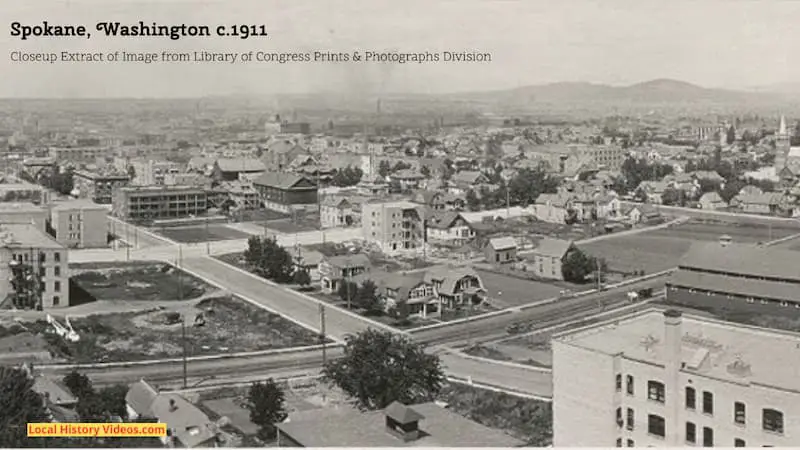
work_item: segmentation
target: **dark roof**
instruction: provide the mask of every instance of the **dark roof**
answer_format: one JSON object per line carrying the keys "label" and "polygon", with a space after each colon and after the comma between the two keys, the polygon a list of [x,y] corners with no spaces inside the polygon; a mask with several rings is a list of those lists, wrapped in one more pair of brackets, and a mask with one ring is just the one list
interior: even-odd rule
{"label": "dark roof", "polygon": [[370,260],[368,256],[362,253],[357,253],[355,254],[351,254],[335,256],[325,257],[326,261],[331,265],[335,267],[341,268],[364,267],[370,267]]}
{"label": "dark roof", "polygon": [[447,229],[451,227],[456,221],[460,217],[460,213],[455,211],[434,211],[431,217],[428,221],[428,225],[430,228],[443,229]]}
{"label": "dark roof", "polygon": [[797,294],[798,288],[795,284],[773,281],[736,277],[685,270],[678,270],[670,277],[669,284],[673,286],[722,293],[734,294],[745,297],[770,299],[780,301],[787,301],[796,302],[798,298]]}
{"label": "dark roof", "polygon": [[264,171],[266,168],[263,162],[257,159],[241,158],[225,158],[223,159],[218,159],[216,163],[220,170],[224,172],[257,172]]}
{"label": "dark roof", "polygon": [[386,431],[384,411],[361,411],[347,407],[332,409],[323,408],[292,413],[287,421],[276,425],[281,432],[302,446],[309,447],[490,447],[518,447],[524,445],[523,442],[498,430],[481,425],[433,403],[412,405],[414,410],[426,418],[420,424],[420,436],[417,440],[405,442]]}
{"label": "dark roof", "polygon": [[276,187],[282,189],[289,189],[304,181],[311,186],[315,186],[314,182],[307,178],[293,173],[277,172],[269,171],[271,172],[265,172],[253,181],[253,185],[259,185],[263,186]]}
{"label": "dark roof", "polygon": [[384,411],[386,416],[401,424],[407,424],[421,420],[425,418],[423,415],[417,412],[412,408],[397,401],[393,401]]}
{"label": "dark roof", "polygon": [[735,244],[722,245],[717,242],[694,244],[680,261],[679,267],[691,268],[738,275],[795,280],[800,281],[800,273],[797,269],[797,263],[800,257],[797,251],[779,249],[772,247],[763,247],[755,245]]}
{"label": "dark roof", "polygon": [[561,240],[549,238],[544,238],[538,242],[538,246],[530,252],[535,255],[539,255],[547,257],[555,257],[560,259],[564,257],[573,245],[572,241]]}

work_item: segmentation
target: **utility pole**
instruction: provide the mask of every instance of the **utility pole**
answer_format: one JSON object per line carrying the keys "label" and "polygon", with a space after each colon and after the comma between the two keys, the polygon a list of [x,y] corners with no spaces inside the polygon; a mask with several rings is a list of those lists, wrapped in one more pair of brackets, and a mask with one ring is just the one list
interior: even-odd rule
{"label": "utility pole", "polygon": [[322,348],[322,353],[323,365],[325,365],[327,361],[327,354],[326,350],[327,344],[326,325],[325,312],[325,305],[321,303],[319,304],[320,326],[320,336]]}
{"label": "utility pole", "polygon": [[206,249],[207,255],[210,255],[210,251],[209,230],[209,219],[207,214],[206,212],[205,225],[205,233]]}
{"label": "utility pole", "polygon": [[187,380],[188,380],[187,347],[186,326],[185,322],[186,318],[182,316],[181,321],[182,332],[183,350],[183,388],[186,389],[188,384]]}

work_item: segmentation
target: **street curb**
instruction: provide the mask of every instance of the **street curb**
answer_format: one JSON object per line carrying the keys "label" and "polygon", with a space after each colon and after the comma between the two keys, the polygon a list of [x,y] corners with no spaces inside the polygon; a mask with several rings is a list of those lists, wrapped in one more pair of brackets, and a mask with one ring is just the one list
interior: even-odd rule
{"label": "street curb", "polygon": [[540,401],[547,402],[552,402],[552,398],[550,397],[535,395],[518,391],[518,390],[491,385],[486,383],[474,382],[471,378],[467,378],[452,376],[445,376],[447,381],[477,388],[505,394],[517,397]]}
{"label": "street curb", "polygon": [[[118,368],[176,363],[182,362],[184,358],[169,358],[165,359],[155,359],[147,360],[103,363],[63,364],[35,365],[36,369],[91,369]],[[196,356],[186,358],[186,362],[221,360],[251,357],[268,356],[297,353],[302,353],[314,351],[323,349],[323,345],[319,344],[317,345],[251,352],[241,352],[229,354]],[[325,346],[328,349],[341,347],[341,344],[332,343]]]}
{"label": "street curb", "polygon": [[467,354],[459,351],[455,351],[449,353],[449,354],[467,359],[489,364],[505,366],[518,369],[530,370],[530,371],[542,373],[552,373],[552,368],[540,367],[532,366],[509,361],[495,360],[489,358],[485,358]]}

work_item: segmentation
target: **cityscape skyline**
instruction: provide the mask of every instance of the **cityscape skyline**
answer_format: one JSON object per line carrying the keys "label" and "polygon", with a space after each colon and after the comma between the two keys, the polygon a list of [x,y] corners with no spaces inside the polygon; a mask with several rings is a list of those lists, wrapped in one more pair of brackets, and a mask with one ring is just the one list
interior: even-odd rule
{"label": "cityscape skyline", "polygon": [[[308,2],[270,2],[267,10],[248,0],[231,5],[209,0],[202,9],[180,0],[162,3],[145,16],[140,14],[142,2],[120,2],[109,5],[90,0],[64,1],[48,1],[49,6],[7,3],[0,7],[3,16],[27,25],[40,23],[85,24],[91,31],[96,21],[180,23],[193,24],[265,24],[271,36],[246,40],[217,38],[171,40],[162,38],[29,39],[23,42],[5,32],[0,40],[6,56],[0,63],[6,82],[0,90],[2,98],[193,98],[206,96],[296,94],[335,92],[380,95],[396,93],[435,94],[496,90],[560,82],[583,82],[620,86],[666,78],[706,87],[738,90],[789,83],[800,78],[800,65],[791,59],[787,44],[800,38],[790,19],[800,13],[798,2],[671,2],[667,5],[654,2],[609,2],[577,1],[555,5],[544,2],[451,2],[395,4],[354,1],[329,2],[322,6]],[[101,51],[159,52],[163,50],[224,52],[263,51],[392,51],[476,51],[492,53],[491,63],[368,64],[322,63],[177,64],[11,63],[10,52]]]}

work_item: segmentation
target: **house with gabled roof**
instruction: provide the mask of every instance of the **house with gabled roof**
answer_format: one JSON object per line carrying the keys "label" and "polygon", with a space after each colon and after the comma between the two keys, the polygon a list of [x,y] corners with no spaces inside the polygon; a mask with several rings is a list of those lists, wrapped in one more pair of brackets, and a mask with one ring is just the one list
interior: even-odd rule
{"label": "house with gabled roof", "polygon": [[533,206],[536,218],[545,222],[562,224],[566,223],[568,217],[574,206],[574,195],[565,193],[561,194],[553,194],[545,193],[538,196]]}
{"label": "house with gabled roof", "polygon": [[427,237],[429,241],[455,245],[462,245],[471,240],[476,236],[476,231],[464,217],[459,212],[453,211],[435,211],[427,220]]}
{"label": "house with gabled roof", "polygon": [[264,164],[268,170],[280,171],[289,169],[289,165],[300,156],[306,154],[311,154],[308,150],[295,142],[288,140],[276,140],[268,145],[267,150],[262,157]]}
{"label": "house with gabled roof", "polygon": [[344,280],[356,282],[360,280],[359,276],[363,275],[371,271],[371,262],[368,256],[362,253],[361,253],[334,256],[325,256],[319,264],[320,283],[323,292],[330,293],[336,293]]}
{"label": "house with gabled roof", "polygon": [[510,264],[516,262],[518,249],[518,242],[512,237],[497,237],[495,238],[489,239],[484,248],[484,254],[487,262],[491,264]]}
{"label": "house with gabled roof", "polygon": [[236,181],[240,179],[240,175],[255,175],[265,171],[266,168],[263,162],[257,159],[239,158],[222,158],[216,160],[213,166],[212,173],[212,178],[216,181]]}
{"label": "house with gabled roof", "polygon": [[327,196],[323,198],[320,207],[320,220],[322,228],[327,228],[350,227],[355,225],[359,222],[360,216],[354,212],[354,205],[351,201],[344,197],[338,196]]}
{"label": "house with gabled roof", "polygon": [[456,194],[464,194],[470,190],[478,191],[480,187],[489,185],[489,179],[483,172],[466,170],[455,173],[448,182],[448,192]]}
{"label": "house with gabled roof", "polygon": [[707,192],[701,196],[698,202],[701,209],[710,210],[716,210],[726,208],[728,205],[722,198],[718,192]]}
{"label": "house with gabled roof", "polygon": [[525,255],[525,265],[527,271],[532,272],[535,276],[546,279],[564,280],[562,270],[564,261],[569,252],[575,247],[572,241],[548,238],[545,238],[538,242],[538,246]]}
{"label": "house with gabled roof", "polygon": [[129,418],[133,419],[142,418],[151,418],[167,425],[168,435],[162,438],[163,443],[173,447],[195,448],[204,447],[217,447],[220,441],[220,432],[216,423],[209,418],[206,414],[179,394],[174,393],[160,392],[143,379],[130,385],[125,398],[126,406]]}

